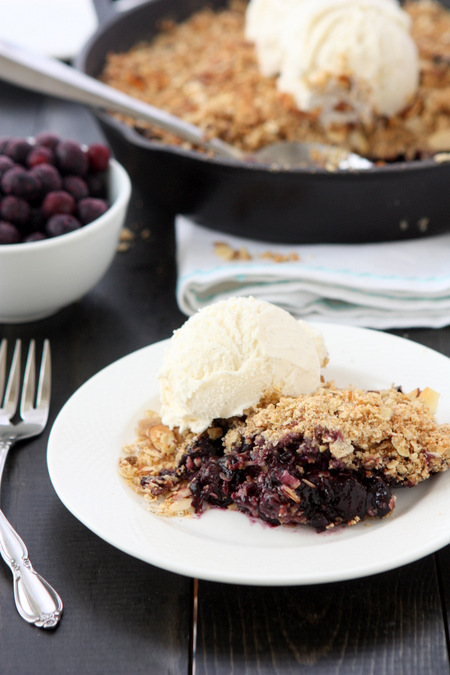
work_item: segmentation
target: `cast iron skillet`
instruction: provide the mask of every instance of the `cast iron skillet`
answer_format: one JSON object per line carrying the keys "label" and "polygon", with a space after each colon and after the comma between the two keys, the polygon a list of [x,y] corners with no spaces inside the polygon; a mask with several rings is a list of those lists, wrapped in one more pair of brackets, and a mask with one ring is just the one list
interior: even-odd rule
{"label": "cast iron skillet", "polygon": [[[98,112],[98,120],[118,160],[127,168],[135,185],[156,206],[174,215],[180,213],[191,216],[195,221],[213,229],[250,238],[284,243],[367,242],[407,239],[437,234],[450,229],[450,202],[448,190],[450,175],[450,162],[438,164],[432,160],[409,162],[359,171],[332,173],[322,170],[301,169],[277,172],[251,165],[238,165],[228,160],[208,158],[196,152],[162,145],[143,138],[139,133],[105,113]],[[227,5],[227,0],[149,0],[125,12],[115,10],[112,0],[94,0],[99,20],[99,28],[76,58],[75,66],[92,76],[98,76],[102,69],[108,52],[127,50],[141,40],[149,39],[157,33],[159,21],[167,17],[182,20],[204,5],[219,7]]]}

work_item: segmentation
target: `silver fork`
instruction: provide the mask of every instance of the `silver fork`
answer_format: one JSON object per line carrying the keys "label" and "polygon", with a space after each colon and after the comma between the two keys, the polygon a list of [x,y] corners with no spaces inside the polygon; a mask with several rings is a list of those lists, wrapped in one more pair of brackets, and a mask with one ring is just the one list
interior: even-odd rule
{"label": "silver fork", "polygon": [[[17,339],[6,386],[6,363],[7,341],[3,340],[0,346],[0,485],[8,451],[18,441],[38,435],[44,430],[48,417],[50,399],[51,377],[50,347],[48,339],[44,343],[35,405],[35,341],[31,339],[28,353],[23,382],[20,406],[20,420],[15,425],[11,421],[16,414],[20,388],[20,369],[21,341]],[[30,562],[26,546],[0,509],[0,553],[12,572],[14,580],[14,597],[17,610],[24,620],[41,628],[54,628],[61,618],[63,604],[60,597],[50,584],[37,573]]]}

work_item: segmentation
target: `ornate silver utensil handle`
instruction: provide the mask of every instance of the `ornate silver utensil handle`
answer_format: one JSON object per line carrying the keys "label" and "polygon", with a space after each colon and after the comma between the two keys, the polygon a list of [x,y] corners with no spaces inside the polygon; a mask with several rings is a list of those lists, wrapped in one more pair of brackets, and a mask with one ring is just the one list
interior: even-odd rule
{"label": "ornate silver utensil handle", "polygon": [[11,525],[0,509],[0,553],[12,572],[14,580],[14,597],[17,610],[24,620],[41,628],[54,628],[58,623],[61,617],[63,606],[61,598],[49,583],[38,574],[29,560],[27,547],[21,538]]}

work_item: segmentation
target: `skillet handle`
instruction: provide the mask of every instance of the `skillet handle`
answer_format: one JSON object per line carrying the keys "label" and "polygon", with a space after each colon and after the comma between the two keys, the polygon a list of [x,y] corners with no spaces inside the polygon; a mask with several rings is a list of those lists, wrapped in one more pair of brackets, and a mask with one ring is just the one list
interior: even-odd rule
{"label": "skillet handle", "polygon": [[112,17],[116,15],[120,11],[125,11],[143,3],[145,0],[92,0],[93,6],[97,16],[98,20],[100,26],[108,21]]}
{"label": "skillet handle", "polygon": [[112,16],[116,13],[113,6],[113,0],[92,0],[92,1],[98,20],[100,26],[104,23]]}

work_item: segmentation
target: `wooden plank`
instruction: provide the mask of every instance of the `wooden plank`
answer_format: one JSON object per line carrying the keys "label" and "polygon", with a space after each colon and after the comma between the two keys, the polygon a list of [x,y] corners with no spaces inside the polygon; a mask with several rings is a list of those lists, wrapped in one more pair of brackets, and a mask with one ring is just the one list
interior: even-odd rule
{"label": "wooden plank", "polygon": [[442,605],[443,619],[447,635],[447,642],[449,646],[449,660],[450,658],[450,546],[447,546],[436,554],[436,560],[438,576],[440,582],[440,586]]}
{"label": "wooden plank", "polygon": [[199,616],[196,673],[212,675],[235,673],[319,673],[323,675],[338,675],[360,673],[423,675],[427,673],[448,674],[448,656],[433,556],[394,571],[359,580],[308,587],[266,588],[241,587],[199,582]]}

